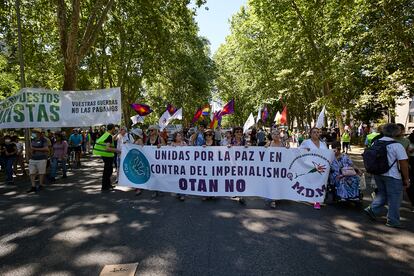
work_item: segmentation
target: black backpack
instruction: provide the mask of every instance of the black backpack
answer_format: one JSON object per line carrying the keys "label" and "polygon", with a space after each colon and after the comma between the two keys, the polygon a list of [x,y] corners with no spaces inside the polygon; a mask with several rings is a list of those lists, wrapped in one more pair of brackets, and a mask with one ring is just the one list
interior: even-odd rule
{"label": "black backpack", "polygon": [[387,150],[387,146],[391,144],[396,143],[396,141],[386,141],[378,140],[370,147],[365,149],[362,155],[365,167],[367,172],[371,174],[378,175],[383,174],[389,171],[391,167],[395,164],[396,160],[390,166],[388,163]]}

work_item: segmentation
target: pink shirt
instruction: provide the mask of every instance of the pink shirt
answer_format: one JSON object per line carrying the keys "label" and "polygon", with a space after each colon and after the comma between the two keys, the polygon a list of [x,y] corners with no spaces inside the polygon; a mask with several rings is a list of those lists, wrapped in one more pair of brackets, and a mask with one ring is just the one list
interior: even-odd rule
{"label": "pink shirt", "polygon": [[62,141],[61,143],[56,142],[53,146],[53,157],[58,159],[60,160],[64,158],[67,154],[68,145],[66,141]]}

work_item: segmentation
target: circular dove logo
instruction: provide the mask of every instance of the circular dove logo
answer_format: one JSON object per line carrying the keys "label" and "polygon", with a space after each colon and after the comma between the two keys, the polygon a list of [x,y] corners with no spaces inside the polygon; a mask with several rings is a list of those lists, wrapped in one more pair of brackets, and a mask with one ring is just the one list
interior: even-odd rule
{"label": "circular dove logo", "polygon": [[129,180],[135,184],[142,184],[146,183],[149,179],[151,174],[149,162],[142,152],[136,149],[131,149],[128,153],[125,158],[123,164],[123,169],[124,173]]}

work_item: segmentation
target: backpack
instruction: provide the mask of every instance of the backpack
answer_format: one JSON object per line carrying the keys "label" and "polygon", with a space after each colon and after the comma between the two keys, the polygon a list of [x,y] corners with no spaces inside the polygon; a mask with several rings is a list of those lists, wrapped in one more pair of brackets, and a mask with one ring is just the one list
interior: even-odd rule
{"label": "backpack", "polygon": [[365,167],[367,172],[374,175],[378,175],[383,174],[389,171],[391,167],[395,164],[397,160],[395,160],[390,166],[388,163],[387,150],[387,146],[394,143],[398,143],[395,141],[384,141],[378,140],[370,147],[365,149],[362,155]]}

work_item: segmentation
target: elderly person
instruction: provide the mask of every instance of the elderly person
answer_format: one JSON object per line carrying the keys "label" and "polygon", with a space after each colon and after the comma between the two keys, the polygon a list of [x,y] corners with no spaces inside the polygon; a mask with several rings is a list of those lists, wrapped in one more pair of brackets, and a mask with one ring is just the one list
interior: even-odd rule
{"label": "elderly person", "polygon": [[313,150],[324,149],[328,149],[326,143],[320,140],[320,132],[319,128],[315,127],[312,127],[310,131],[310,139],[307,139],[302,142],[300,146],[301,149]]}
{"label": "elderly person", "polygon": [[134,144],[143,146],[144,144],[144,135],[142,130],[138,128],[136,128],[131,130],[131,134],[133,135],[134,140]]}
{"label": "elderly person", "polygon": [[[320,135],[321,133],[319,129],[320,128],[314,127],[310,129],[310,139],[307,139],[302,142],[300,146],[301,149],[305,149],[309,151],[311,150],[328,149],[326,143],[320,140]],[[314,209],[318,210],[321,208],[320,203],[321,202],[315,202],[314,207]]]}
{"label": "elderly person", "polygon": [[331,165],[329,179],[330,183],[335,186],[336,190],[336,195],[342,200],[355,199],[359,199],[359,177],[356,175],[361,173],[358,168],[354,167],[351,159],[345,154],[341,153],[341,143],[337,141],[332,143],[332,147],[335,153],[335,158]]}
{"label": "elderly person", "polygon": [[408,157],[406,151],[402,145],[395,141],[394,137],[398,137],[401,131],[397,124],[390,123],[383,126],[382,134],[385,136],[381,138],[375,143],[383,143],[387,150],[387,157],[389,166],[389,170],[385,173],[378,175],[374,175],[375,180],[378,190],[377,194],[370,206],[365,209],[365,212],[371,219],[376,220],[376,216],[379,215],[385,205],[388,205],[387,221],[386,226],[396,228],[401,228],[399,209],[401,205],[403,194],[403,187],[409,187],[410,185],[408,162]]}

